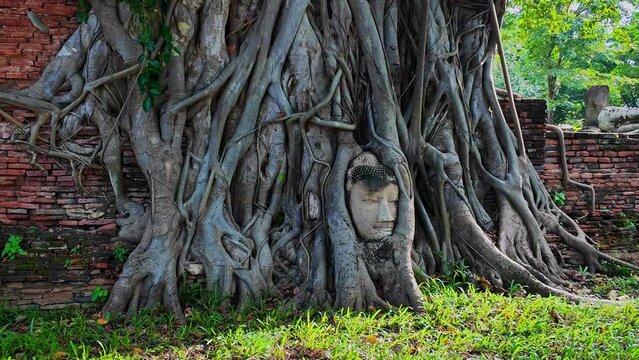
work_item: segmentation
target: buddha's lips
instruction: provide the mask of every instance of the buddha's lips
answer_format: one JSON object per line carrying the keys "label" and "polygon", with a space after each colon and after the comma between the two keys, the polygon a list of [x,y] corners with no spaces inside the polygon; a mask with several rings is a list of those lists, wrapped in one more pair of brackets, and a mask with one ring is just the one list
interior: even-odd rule
{"label": "buddha's lips", "polygon": [[374,229],[380,231],[385,231],[392,232],[394,228],[393,226],[375,226]]}

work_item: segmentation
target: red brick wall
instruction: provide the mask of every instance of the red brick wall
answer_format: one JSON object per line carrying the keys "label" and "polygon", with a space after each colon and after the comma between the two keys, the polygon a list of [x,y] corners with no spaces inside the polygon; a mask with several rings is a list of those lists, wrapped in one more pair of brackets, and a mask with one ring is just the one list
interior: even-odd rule
{"label": "red brick wall", "polygon": [[[71,172],[66,163],[40,155],[35,158],[36,165],[32,163],[32,156],[24,148],[9,141],[16,127],[0,120],[0,225],[13,225],[74,228],[84,230],[113,231],[115,214],[109,181],[102,170],[87,169],[82,172],[82,185],[85,192],[80,192],[72,177]],[[78,0],[56,0],[32,1],[0,0],[0,85],[0,89],[15,89],[27,86],[39,77],[43,69],[78,25],[75,16]],[[132,171],[126,171],[128,184],[138,193],[136,198],[145,197],[144,183],[140,175]],[[29,11],[35,12],[50,29],[48,34],[38,31],[26,16]],[[16,110],[12,114],[21,121],[28,121],[29,115],[26,111]],[[81,135],[88,139],[97,136],[95,130],[89,128]],[[135,162],[129,150],[124,154],[126,163]]]}
{"label": "red brick wall", "polygon": [[[0,121],[0,226],[36,226],[42,228],[71,228],[105,234],[114,232],[116,214],[112,189],[105,170],[87,168],[81,172],[81,190],[75,182],[68,162],[38,154],[34,159],[32,153],[27,152],[23,145],[12,143],[10,138],[15,130],[15,126]],[[148,196],[144,178],[135,166],[129,166],[124,170],[125,182],[132,200],[143,203]],[[98,135],[96,129],[88,128],[78,135],[84,139],[95,139]],[[132,151],[125,150],[123,164],[135,164]],[[18,119],[28,119],[23,111],[13,111]]]}
{"label": "red brick wall", "polygon": [[[86,192],[80,192],[66,164],[40,155],[36,157],[37,166],[31,164],[32,156],[9,140],[16,127],[0,120],[0,249],[4,248],[5,242],[10,234],[22,235],[21,246],[28,254],[15,260],[0,262],[0,305],[33,306],[49,309],[76,304],[90,304],[92,290],[99,286],[109,289],[117,278],[119,267],[113,256],[114,242],[110,235],[114,235],[116,214],[113,204],[113,196],[106,174],[100,170],[88,169],[83,172],[82,182]],[[77,0],[54,0],[32,1],[0,0],[0,90],[11,90],[25,87],[37,79],[44,68],[77,26],[74,18]],[[144,181],[134,167],[128,167],[126,173],[127,183],[137,192],[131,197],[140,201],[146,194]],[[28,10],[38,14],[43,22],[51,28],[48,35],[35,29],[27,17]],[[28,121],[30,115],[26,111],[16,110],[12,114],[22,121]],[[88,139],[96,137],[95,129],[88,129],[81,135]],[[124,163],[135,163],[129,150],[125,155]],[[120,246],[131,248],[131,244]]]}
{"label": "red brick wall", "polygon": [[[74,16],[78,0],[0,0],[0,89],[15,88],[22,88],[37,79],[52,55],[59,50],[65,40],[77,26]],[[39,16],[43,23],[50,27],[49,35],[35,29],[26,14],[31,11]]]}
{"label": "red brick wall", "polygon": [[[547,109],[545,100],[533,99],[524,99],[516,102],[516,106],[518,115],[526,145],[527,154],[536,169],[541,170],[545,160],[545,149],[544,149],[546,138],[545,126],[547,113],[546,112]],[[502,100],[500,104],[506,119],[512,127],[512,112],[508,101]]]}
{"label": "red brick wall", "polygon": [[[98,286],[109,290],[117,278],[121,265],[116,262],[113,255],[114,245],[112,238],[108,236],[91,234],[67,229],[61,230],[40,231],[36,228],[0,228],[0,246],[4,247],[4,241],[9,234],[16,234],[22,236],[21,247],[27,251],[26,256],[0,263],[0,306],[37,307],[45,309],[54,309],[64,307],[70,304],[88,305],[92,303],[91,293]],[[123,244],[128,249],[131,245]]]}
{"label": "red brick wall", "polygon": [[631,226],[639,227],[639,140],[627,135],[604,133],[595,134],[585,133],[566,133],[565,137],[568,168],[573,180],[592,185],[596,192],[596,212],[590,215],[590,193],[581,189],[562,187],[562,176],[559,163],[560,157],[556,135],[552,132],[547,134],[545,149],[546,158],[541,175],[547,188],[566,193],[567,201],[562,208],[574,218],[580,219],[579,223],[586,233],[596,240],[603,250],[621,258],[639,263],[639,232]]}
{"label": "red brick wall", "polygon": [[[633,223],[639,228],[639,141],[627,135],[604,133],[583,133],[565,132],[567,162],[570,175],[573,180],[592,185],[596,191],[596,212],[590,213],[590,192],[570,186],[564,189],[562,185],[563,174],[560,169],[560,156],[556,134],[545,130],[546,120],[546,105],[544,100],[523,100],[517,102],[517,108],[527,148],[527,153],[548,189],[552,191],[563,192],[566,196],[566,202],[561,208],[578,221],[583,230],[597,242],[602,250],[625,260],[639,262],[639,232],[631,227]],[[564,252],[571,263],[578,263],[581,257],[567,249],[561,244],[557,244]],[[511,121],[509,105],[506,101],[501,103],[508,121]]]}

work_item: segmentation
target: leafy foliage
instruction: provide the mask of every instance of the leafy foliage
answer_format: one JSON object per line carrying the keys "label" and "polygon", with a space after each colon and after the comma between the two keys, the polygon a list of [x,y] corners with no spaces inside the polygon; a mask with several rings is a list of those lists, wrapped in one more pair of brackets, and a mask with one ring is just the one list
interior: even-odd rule
{"label": "leafy foliage", "polygon": [[128,256],[129,250],[123,247],[121,243],[120,244],[119,242],[115,244],[115,247],[113,253],[116,262],[121,264],[125,262]]}
{"label": "leafy foliage", "polygon": [[601,296],[604,296],[615,299],[619,296],[631,296],[635,297],[639,296],[639,276],[632,277],[620,277],[607,279],[598,283],[593,289],[595,293]]}
{"label": "leafy foliage", "polygon": [[618,264],[606,261],[602,261],[603,273],[608,276],[625,277],[629,277],[633,275],[633,271],[626,267],[621,266]]}
{"label": "leafy foliage", "polygon": [[553,190],[552,193],[552,199],[555,204],[559,206],[561,206],[565,205],[567,199],[565,193],[559,189],[557,190]]}
{"label": "leafy foliage", "polygon": [[86,0],[80,0],[77,7],[76,14],[76,18],[79,23],[87,23],[89,16],[90,8],[91,10],[90,3]]}
{"label": "leafy foliage", "polygon": [[[584,113],[583,98],[589,87],[595,85],[608,85],[611,91],[611,104],[619,106],[624,104],[631,105],[637,99],[635,87],[639,80],[639,65],[637,61],[639,37],[639,4],[635,1],[612,0],[608,1],[594,1],[542,0],[533,2],[526,0],[513,0],[504,19],[503,36],[513,79],[514,91],[529,97],[543,97],[549,101],[549,110],[553,112],[555,121],[561,123],[583,119]],[[497,75],[497,84],[503,80]]]}
{"label": "leafy foliage", "polygon": [[[179,49],[175,47],[170,30],[165,24],[165,16],[166,10],[169,5],[167,1],[154,0],[120,0],[128,5],[133,16],[134,32],[137,36],[139,42],[145,51],[138,59],[143,68],[137,79],[138,87],[141,93],[147,95],[142,105],[145,112],[151,111],[153,104],[153,100],[163,93],[159,80],[163,66],[169,62],[172,55],[180,53]],[[158,44],[162,45],[161,49],[157,49]]]}
{"label": "leafy foliage", "polygon": [[624,227],[630,229],[634,230],[637,229],[637,224],[635,219],[627,215],[623,212],[622,212],[619,214],[621,218],[622,218]]}
{"label": "leafy foliage", "polygon": [[625,105],[631,107],[639,107],[639,83],[635,84],[625,84],[620,87],[620,91],[622,100]]}
{"label": "leafy foliage", "polygon": [[108,291],[100,286],[96,286],[92,291],[91,296],[91,298],[94,303],[101,302],[105,301],[107,299],[108,295]]}
{"label": "leafy foliage", "polygon": [[27,255],[27,252],[22,249],[20,242],[24,239],[18,235],[10,235],[6,242],[3,250],[0,256],[2,257],[6,257],[11,260],[14,260],[18,256],[22,256]]}

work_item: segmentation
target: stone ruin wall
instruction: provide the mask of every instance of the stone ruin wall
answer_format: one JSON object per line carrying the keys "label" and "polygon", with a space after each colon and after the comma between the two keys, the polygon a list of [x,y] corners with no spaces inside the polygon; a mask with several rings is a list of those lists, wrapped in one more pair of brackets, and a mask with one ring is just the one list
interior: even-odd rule
{"label": "stone ruin wall", "polygon": [[[91,302],[91,291],[98,286],[109,289],[117,277],[120,266],[114,259],[115,212],[112,192],[105,172],[99,169],[86,169],[82,175],[83,192],[79,190],[68,167],[62,162],[40,156],[36,157],[37,166],[32,164],[32,156],[10,141],[14,126],[0,121],[0,250],[10,234],[20,234],[23,238],[22,246],[29,254],[12,261],[0,262],[0,306],[38,306],[45,309],[65,307],[70,304],[87,304]],[[639,141],[625,135],[566,133],[566,140],[569,169],[573,179],[593,185],[597,191],[597,211],[581,219],[580,223],[587,233],[599,242],[602,249],[622,258],[639,262],[638,232],[629,225],[636,223],[639,227]],[[0,90],[23,88],[37,79],[44,67],[77,25],[74,19],[77,0],[58,0],[30,1],[0,0]],[[564,192],[567,198],[564,208],[575,218],[581,218],[589,212],[589,194],[578,189],[561,189],[558,144],[555,134],[545,131],[546,106],[543,100],[521,100],[517,106],[531,160],[549,188]],[[125,175],[131,198],[143,203],[148,196],[144,180],[136,168],[132,152],[124,150]],[[26,15],[29,10],[35,12],[51,29],[49,34],[38,32],[31,24]],[[87,143],[96,141],[96,129],[87,129],[81,134]],[[4,109],[12,111],[16,118],[26,122],[30,116],[27,112],[15,109]],[[578,262],[578,256],[566,251],[572,262]],[[508,104],[504,102],[502,107],[509,116]]]}
{"label": "stone ruin wall", "polygon": [[[567,164],[571,179],[583,183],[592,185],[596,192],[596,208],[593,214],[590,209],[591,199],[589,191],[572,187],[564,188],[562,184],[563,176],[560,163],[559,141],[554,131],[545,131],[546,117],[546,105],[544,100],[522,100],[516,103],[523,129],[528,155],[550,192],[563,192],[566,197],[565,204],[561,207],[579,223],[584,231],[599,244],[601,250],[619,258],[639,264],[639,184],[639,138],[624,134],[602,133],[564,132]],[[568,263],[580,264],[580,256],[564,247],[562,243],[557,245],[566,255]],[[505,101],[501,103],[508,118],[509,106]]]}

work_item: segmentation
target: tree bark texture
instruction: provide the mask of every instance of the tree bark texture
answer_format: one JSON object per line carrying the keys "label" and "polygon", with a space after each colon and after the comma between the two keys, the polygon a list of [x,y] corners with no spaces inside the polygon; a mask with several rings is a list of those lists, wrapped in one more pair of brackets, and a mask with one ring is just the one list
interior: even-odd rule
{"label": "tree bark texture", "polygon": [[[592,271],[599,268],[599,259],[608,257],[595,249],[578,225],[555,206],[520,145],[524,142],[510,130],[498,105],[491,71],[498,38],[490,12],[493,4],[500,19],[506,2],[375,0],[175,0],[158,5],[158,12],[142,13],[117,0],[93,1],[89,20],[76,31],[33,86],[20,92],[0,94],[0,101],[30,109],[40,116],[23,142],[28,149],[68,159],[79,179],[82,167],[101,162],[108,170],[120,213],[121,237],[137,243],[103,310],[121,312],[162,304],[183,320],[177,292],[185,268],[192,263],[203,264],[207,287],[222,292],[225,306],[246,304],[268,293],[289,295],[295,304],[362,309],[405,305],[419,310],[422,299],[416,278],[446,272],[460,260],[495,286],[517,282],[540,294],[560,294],[577,301],[581,298],[563,290],[564,274],[545,238],[551,232],[582,253]],[[395,176],[400,190],[394,234],[375,242],[358,240],[348,208],[345,181],[349,161],[363,151],[373,152]],[[150,188],[151,200],[144,206],[128,200],[122,180],[121,146],[129,141]],[[97,125],[102,140],[95,150],[74,143],[73,136],[85,124]],[[154,98],[142,90],[141,79],[156,64]],[[48,140],[38,135],[43,126],[51,129]],[[140,45],[150,36],[156,46]]]}

